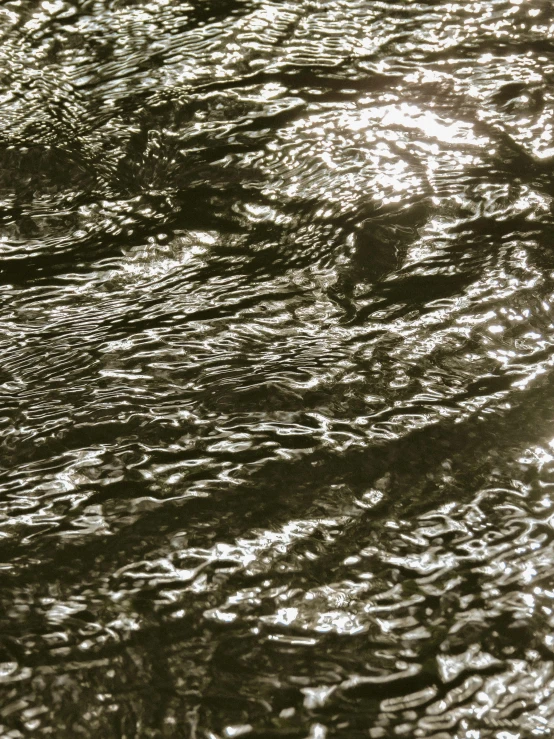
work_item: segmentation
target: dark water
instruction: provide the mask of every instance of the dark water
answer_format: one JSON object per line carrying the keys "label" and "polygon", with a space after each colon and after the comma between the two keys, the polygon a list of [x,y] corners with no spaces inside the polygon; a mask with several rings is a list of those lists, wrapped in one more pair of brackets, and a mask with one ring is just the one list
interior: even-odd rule
{"label": "dark water", "polygon": [[1,455],[0,736],[69,738],[406,737],[523,739],[554,736],[554,69],[554,7],[550,0],[421,1],[323,0],[15,0],[0,7],[0,411]]}

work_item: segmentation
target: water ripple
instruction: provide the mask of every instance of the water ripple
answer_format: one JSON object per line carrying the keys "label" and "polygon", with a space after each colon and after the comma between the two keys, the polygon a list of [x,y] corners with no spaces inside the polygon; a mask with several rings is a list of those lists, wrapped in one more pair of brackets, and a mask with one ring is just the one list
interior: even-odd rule
{"label": "water ripple", "polygon": [[553,257],[552,10],[544,0],[467,2],[269,1],[28,0],[0,7],[0,246],[0,543],[1,557],[0,734],[6,737],[228,737],[551,736],[554,723],[552,611],[553,505]]}

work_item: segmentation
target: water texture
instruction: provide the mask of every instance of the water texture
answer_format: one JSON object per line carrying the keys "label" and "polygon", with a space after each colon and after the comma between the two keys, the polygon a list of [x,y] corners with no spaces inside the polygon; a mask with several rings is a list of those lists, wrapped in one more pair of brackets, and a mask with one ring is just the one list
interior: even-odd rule
{"label": "water texture", "polygon": [[0,737],[181,739],[391,737],[523,739],[554,736],[554,8],[550,0],[190,0],[7,0],[0,7]]}

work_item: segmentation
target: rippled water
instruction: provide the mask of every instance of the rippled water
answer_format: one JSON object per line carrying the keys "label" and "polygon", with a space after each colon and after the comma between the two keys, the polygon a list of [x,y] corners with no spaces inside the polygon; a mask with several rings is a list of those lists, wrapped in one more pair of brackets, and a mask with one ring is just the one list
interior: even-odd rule
{"label": "rippled water", "polygon": [[549,0],[397,0],[13,0],[0,6],[0,406],[1,460],[0,733],[1,737],[231,739],[235,737],[450,737],[511,739],[554,735],[554,214],[554,7]]}

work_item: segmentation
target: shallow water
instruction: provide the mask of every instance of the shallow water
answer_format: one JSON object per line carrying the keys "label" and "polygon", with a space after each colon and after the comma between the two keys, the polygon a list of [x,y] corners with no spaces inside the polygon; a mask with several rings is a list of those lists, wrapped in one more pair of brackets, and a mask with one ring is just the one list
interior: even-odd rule
{"label": "shallow water", "polygon": [[554,215],[554,10],[549,0],[430,1],[310,0],[72,0],[18,0],[0,7],[0,427],[2,451],[0,474],[0,736],[72,738],[393,737],[548,737],[554,734]]}

